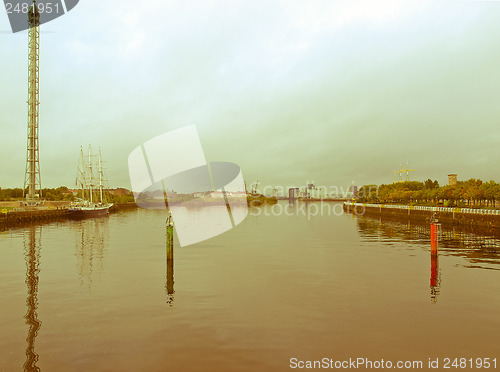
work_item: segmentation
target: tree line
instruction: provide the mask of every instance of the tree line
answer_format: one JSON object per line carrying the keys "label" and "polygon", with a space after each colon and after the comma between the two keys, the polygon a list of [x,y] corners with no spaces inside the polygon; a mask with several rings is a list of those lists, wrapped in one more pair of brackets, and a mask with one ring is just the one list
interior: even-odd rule
{"label": "tree line", "polygon": [[[67,201],[71,202],[81,195],[75,196],[65,185],[57,188],[46,188],[42,189],[42,198],[40,199],[51,201]],[[14,201],[23,199],[23,188],[0,188],[0,201]],[[108,191],[106,197],[107,201],[113,203],[122,203],[135,202],[134,197],[132,192],[126,190],[126,192],[122,192],[118,195]],[[124,188],[119,190],[125,190]]]}
{"label": "tree line", "polygon": [[449,185],[439,186],[439,182],[429,179],[423,182],[415,181],[409,181],[377,186],[375,185],[366,185],[361,187],[358,191],[356,198],[358,202],[368,203],[428,205],[438,206],[455,207],[484,208],[496,208],[496,200],[500,200],[500,185],[494,181],[484,182],[479,179],[470,179],[466,181],[459,181],[454,185]]}

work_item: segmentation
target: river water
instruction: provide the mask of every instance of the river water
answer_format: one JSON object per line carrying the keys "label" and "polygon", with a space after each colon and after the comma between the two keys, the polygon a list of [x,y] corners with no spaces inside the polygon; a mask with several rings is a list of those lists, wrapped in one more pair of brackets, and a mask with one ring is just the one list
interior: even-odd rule
{"label": "river water", "polygon": [[439,361],[441,367],[447,358],[500,358],[500,240],[459,231],[442,231],[439,243],[439,256],[432,259],[429,227],[424,225],[413,225],[337,213],[304,213],[310,206],[287,210],[281,201],[278,206],[251,209],[247,218],[232,230],[208,240],[185,247],[175,246],[173,281],[167,279],[164,211],[145,210],[123,211],[104,218],[11,228],[0,232],[0,371],[287,371],[299,363],[327,358],[337,361],[361,358],[372,361],[422,361],[425,370],[429,359]]}

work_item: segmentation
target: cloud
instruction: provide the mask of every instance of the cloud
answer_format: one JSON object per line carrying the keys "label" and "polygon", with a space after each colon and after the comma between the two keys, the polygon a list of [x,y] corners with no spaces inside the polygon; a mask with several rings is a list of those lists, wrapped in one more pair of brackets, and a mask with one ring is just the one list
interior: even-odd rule
{"label": "cloud", "polygon": [[[182,1],[100,2],[88,0],[44,29],[56,32],[41,34],[41,115],[40,122],[42,182],[47,186],[72,185],[80,145],[101,146],[108,163],[108,177],[113,186],[128,186],[127,161],[128,152],[147,139],[183,125],[196,124],[209,161],[226,160],[240,164],[249,181],[257,179],[270,184],[297,184],[311,178],[320,183],[389,182],[400,161],[418,169],[415,178],[445,177],[449,169],[474,177],[494,178],[497,149],[483,145],[500,137],[496,125],[499,75],[497,69],[499,59],[497,22],[498,12],[494,4],[417,1],[290,1],[246,2],[222,1],[186,2]],[[11,73],[0,75],[1,134],[10,141],[0,152],[5,171],[0,182],[1,186],[16,186],[24,175],[26,123],[26,71],[27,35],[2,35],[0,68]]]}

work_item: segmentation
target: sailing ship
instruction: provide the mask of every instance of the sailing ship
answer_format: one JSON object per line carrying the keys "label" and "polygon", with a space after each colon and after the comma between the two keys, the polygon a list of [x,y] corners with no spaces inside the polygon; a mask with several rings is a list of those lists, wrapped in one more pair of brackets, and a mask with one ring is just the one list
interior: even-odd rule
{"label": "sailing ship", "polygon": [[[70,216],[74,218],[81,218],[105,216],[109,213],[109,209],[113,204],[105,202],[104,191],[105,190],[104,183],[105,182],[103,165],[100,148],[98,155],[92,155],[91,151],[91,147],[89,144],[88,154],[84,157],[83,148],[82,146],[81,151],[80,164],[78,168],[77,177],[76,181],[81,191],[81,197],[76,198],[76,202],[72,203],[69,209]],[[96,156],[97,158],[97,165],[94,164]],[[95,175],[97,172],[97,178]]]}

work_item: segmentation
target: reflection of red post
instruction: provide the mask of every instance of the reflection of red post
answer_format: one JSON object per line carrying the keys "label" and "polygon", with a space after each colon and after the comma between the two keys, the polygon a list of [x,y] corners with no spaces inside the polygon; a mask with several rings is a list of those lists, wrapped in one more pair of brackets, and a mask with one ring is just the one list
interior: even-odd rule
{"label": "reflection of red post", "polygon": [[436,223],[431,223],[431,255],[436,256],[437,256],[438,252],[438,227]]}
{"label": "reflection of red post", "polygon": [[438,259],[437,255],[432,255],[431,258],[431,271],[430,286],[433,287],[437,287],[438,285]]}
{"label": "reflection of red post", "polygon": [[439,277],[438,254],[438,233],[440,229],[440,224],[437,223],[437,221],[433,215],[431,219],[431,275],[430,279],[431,295],[431,302],[436,303],[439,292],[439,284],[440,282]]}

